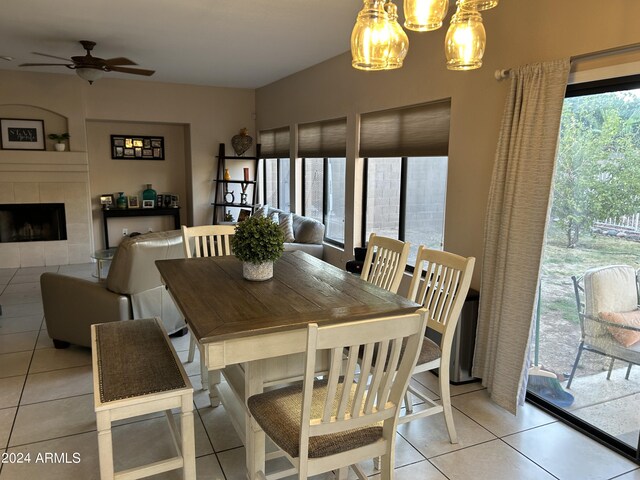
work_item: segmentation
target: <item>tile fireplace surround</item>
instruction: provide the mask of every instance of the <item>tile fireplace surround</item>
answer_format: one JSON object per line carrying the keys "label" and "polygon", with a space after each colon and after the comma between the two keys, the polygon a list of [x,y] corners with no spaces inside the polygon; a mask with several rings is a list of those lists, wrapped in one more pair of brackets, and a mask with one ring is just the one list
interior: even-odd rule
{"label": "tile fireplace surround", "polygon": [[[8,175],[2,171],[2,178],[11,177],[13,181],[0,181],[0,203],[64,203],[67,226],[67,240],[6,243],[0,243],[0,268],[8,268],[86,263],[90,261],[91,240],[88,181],[79,181],[77,172],[48,174],[44,176],[55,177],[55,181],[46,181],[40,174],[29,172],[12,172]],[[36,179],[41,181],[20,181],[18,177]]]}

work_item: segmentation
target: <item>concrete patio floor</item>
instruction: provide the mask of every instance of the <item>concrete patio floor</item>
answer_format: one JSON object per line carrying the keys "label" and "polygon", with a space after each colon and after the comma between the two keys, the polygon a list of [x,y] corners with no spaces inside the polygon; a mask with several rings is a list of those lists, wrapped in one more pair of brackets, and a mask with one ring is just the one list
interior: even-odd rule
{"label": "concrete patio floor", "polygon": [[610,380],[606,380],[607,372],[603,371],[596,374],[582,376],[578,374],[574,377],[570,390],[566,389],[566,381],[561,383],[563,387],[574,396],[575,401],[567,410],[572,414],[635,448],[638,446],[638,437],[640,430],[640,366],[632,368],[628,381],[624,378],[627,370],[626,365],[621,362],[616,363],[621,366],[613,370]]}

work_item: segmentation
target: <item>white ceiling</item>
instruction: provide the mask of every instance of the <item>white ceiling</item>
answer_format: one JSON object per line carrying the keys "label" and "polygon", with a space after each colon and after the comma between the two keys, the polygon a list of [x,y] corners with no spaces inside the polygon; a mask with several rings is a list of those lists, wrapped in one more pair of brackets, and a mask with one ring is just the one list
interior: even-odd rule
{"label": "white ceiling", "polygon": [[[139,67],[157,71],[149,80],[168,82],[218,86],[256,88],[265,85],[349,50],[350,35],[362,0],[40,0],[0,0],[0,56],[14,57],[13,61],[0,60],[0,69],[21,70],[75,74],[65,67],[17,67],[22,63],[49,63],[49,59],[30,53],[39,52],[67,58],[85,54],[78,40],[89,40],[97,42],[93,55],[103,58],[126,57],[138,63]],[[140,76],[112,72],[105,75],[114,78],[148,79]]]}

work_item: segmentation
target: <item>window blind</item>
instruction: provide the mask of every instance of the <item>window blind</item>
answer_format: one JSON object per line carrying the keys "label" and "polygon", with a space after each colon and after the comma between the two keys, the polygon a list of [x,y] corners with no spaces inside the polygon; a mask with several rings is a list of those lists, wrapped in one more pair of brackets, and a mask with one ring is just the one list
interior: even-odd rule
{"label": "window blind", "polygon": [[441,101],[413,106],[362,114],[360,130],[360,157],[391,157],[414,156],[447,156],[448,152],[450,117],[450,99]]}
{"label": "window blind", "polygon": [[263,158],[289,158],[290,154],[290,137],[289,126],[275,129],[265,130],[259,132],[259,137],[261,145],[261,152],[260,156]]}
{"label": "window blind", "polygon": [[346,129],[347,127],[346,118],[335,119],[303,124],[298,125],[298,156],[304,158],[346,157]]}

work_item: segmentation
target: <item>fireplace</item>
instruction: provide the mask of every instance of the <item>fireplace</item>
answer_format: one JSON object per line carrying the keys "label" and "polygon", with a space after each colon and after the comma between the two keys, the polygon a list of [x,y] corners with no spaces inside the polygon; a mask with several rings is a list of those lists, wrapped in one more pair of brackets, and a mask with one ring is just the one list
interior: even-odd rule
{"label": "fireplace", "polygon": [[0,243],[43,241],[58,241],[67,239],[64,203],[32,203],[30,204],[0,204]]}

